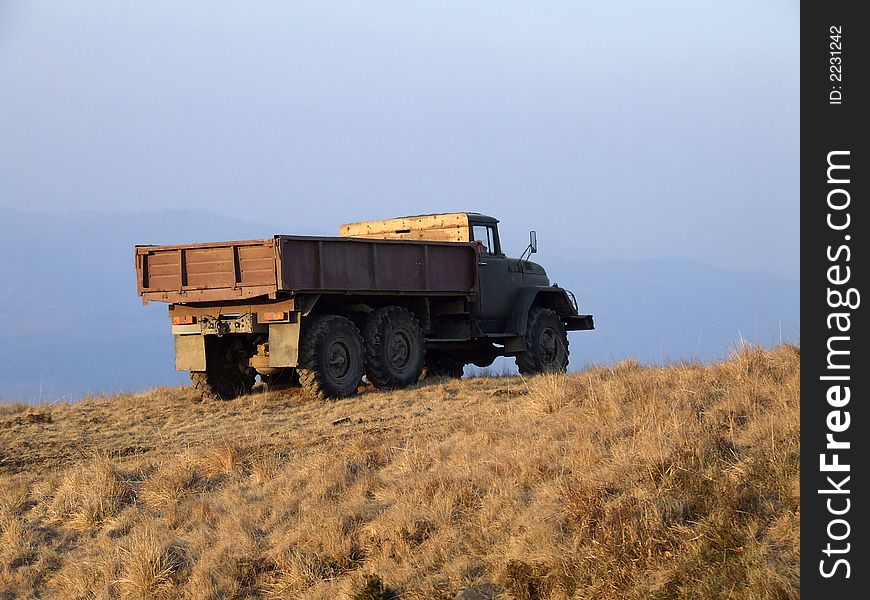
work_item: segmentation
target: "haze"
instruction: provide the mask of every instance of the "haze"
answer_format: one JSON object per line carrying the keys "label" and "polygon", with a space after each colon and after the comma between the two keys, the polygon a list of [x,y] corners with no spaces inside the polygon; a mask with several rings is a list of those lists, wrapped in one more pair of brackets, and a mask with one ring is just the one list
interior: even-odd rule
{"label": "haze", "polygon": [[526,229],[537,228],[542,245],[588,260],[688,257],[727,269],[758,268],[798,277],[798,2],[533,3],[523,2],[163,2],[129,3],[84,1],[76,2],[0,2],[0,205],[54,212],[77,210],[124,212],[173,208],[199,209],[273,223],[283,233],[334,233],[340,221],[455,209],[476,210],[500,216],[521,252]]}
{"label": "haze", "polygon": [[700,2],[366,2],[14,2],[0,0],[0,315],[0,397],[40,400],[177,383],[164,305],[138,305],[131,256],[133,243],[182,242],[288,234],[336,234],[341,222],[466,209],[499,217],[504,250],[517,256],[526,245],[530,228],[538,230],[539,261],[596,316],[596,332],[572,334],[572,368],[631,357],[650,362],[722,358],[741,337],[769,345],[799,339],[799,97],[798,2]]}

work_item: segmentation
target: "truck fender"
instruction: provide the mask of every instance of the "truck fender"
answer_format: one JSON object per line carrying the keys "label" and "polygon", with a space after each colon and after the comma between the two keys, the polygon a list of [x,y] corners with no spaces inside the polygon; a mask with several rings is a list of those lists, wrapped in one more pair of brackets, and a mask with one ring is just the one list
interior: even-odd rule
{"label": "truck fender", "polygon": [[507,329],[521,336],[525,335],[528,324],[529,311],[534,306],[540,306],[553,309],[563,319],[578,315],[574,303],[563,288],[551,287],[536,287],[522,289],[517,297]]}

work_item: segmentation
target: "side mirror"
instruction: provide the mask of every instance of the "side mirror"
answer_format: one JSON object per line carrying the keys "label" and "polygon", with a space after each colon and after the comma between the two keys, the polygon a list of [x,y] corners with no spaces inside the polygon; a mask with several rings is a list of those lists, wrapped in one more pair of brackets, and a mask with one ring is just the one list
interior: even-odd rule
{"label": "side mirror", "polygon": [[536,231],[532,230],[530,233],[530,242],[529,246],[530,248],[530,252],[533,254],[537,252],[537,242]]}

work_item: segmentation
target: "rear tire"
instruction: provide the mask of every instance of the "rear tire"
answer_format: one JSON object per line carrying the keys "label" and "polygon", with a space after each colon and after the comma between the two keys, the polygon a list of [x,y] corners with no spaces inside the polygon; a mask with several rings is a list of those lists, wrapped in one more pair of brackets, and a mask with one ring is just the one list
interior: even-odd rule
{"label": "rear tire", "polygon": [[547,372],[565,372],[568,364],[569,354],[567,333],[564,325],[556,312],[546,308],[534,308],[530,311],[526,336],[526,351],[516,356],[516,360],[520,374],[529,375]]}
{"label": "rear tire", "polygon": [[192,386],[204,400],[230,400],[240,396],[250,394],[255,380],[255,373],[247,364],[251,353],[245,349],[245,344],[239,339],[214,338],[210,339],[206,338],[206,371],[191,371],[189,375],[191,380]]}
{"label": "rear tire", "polygon": [[300,342],[298,373],[301,385],[311,395],[318,398],[341,398],[355,395],[364,372],[363,341],[359,331],[352,321],[344,317],[336,315],[325,315],[311,318],[309,322],[303,324]]}
{"label": "rear tire", "polygon": [[366,375],[369,382],[379,389],[395,389],[408,387],[419,381],[425,362],[425,344],[423,331],[414,315],[406,309],[396,306],[387,306],[377,310],[367,319],[364,332],[366,355]]}

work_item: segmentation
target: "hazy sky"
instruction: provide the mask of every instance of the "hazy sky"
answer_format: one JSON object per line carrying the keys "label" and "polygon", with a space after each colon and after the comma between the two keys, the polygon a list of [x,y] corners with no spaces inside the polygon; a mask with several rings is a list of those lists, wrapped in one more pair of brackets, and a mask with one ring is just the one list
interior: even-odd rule
{"label": "hazy sky", "polygon": [[729,269],[763,269],[797,279],[799,263],[799,2],[659,2],[349,2],[129,2],[0,0],[0,206],[53,212],[80,210],[124,212],[189,207],[274,224],[275,233],[335,233],[341,221],[448,210],[477,210],[501,217],[508,249],[521,252],[527,229],[537,228],[539,244],[585,261],[683,256]]}

